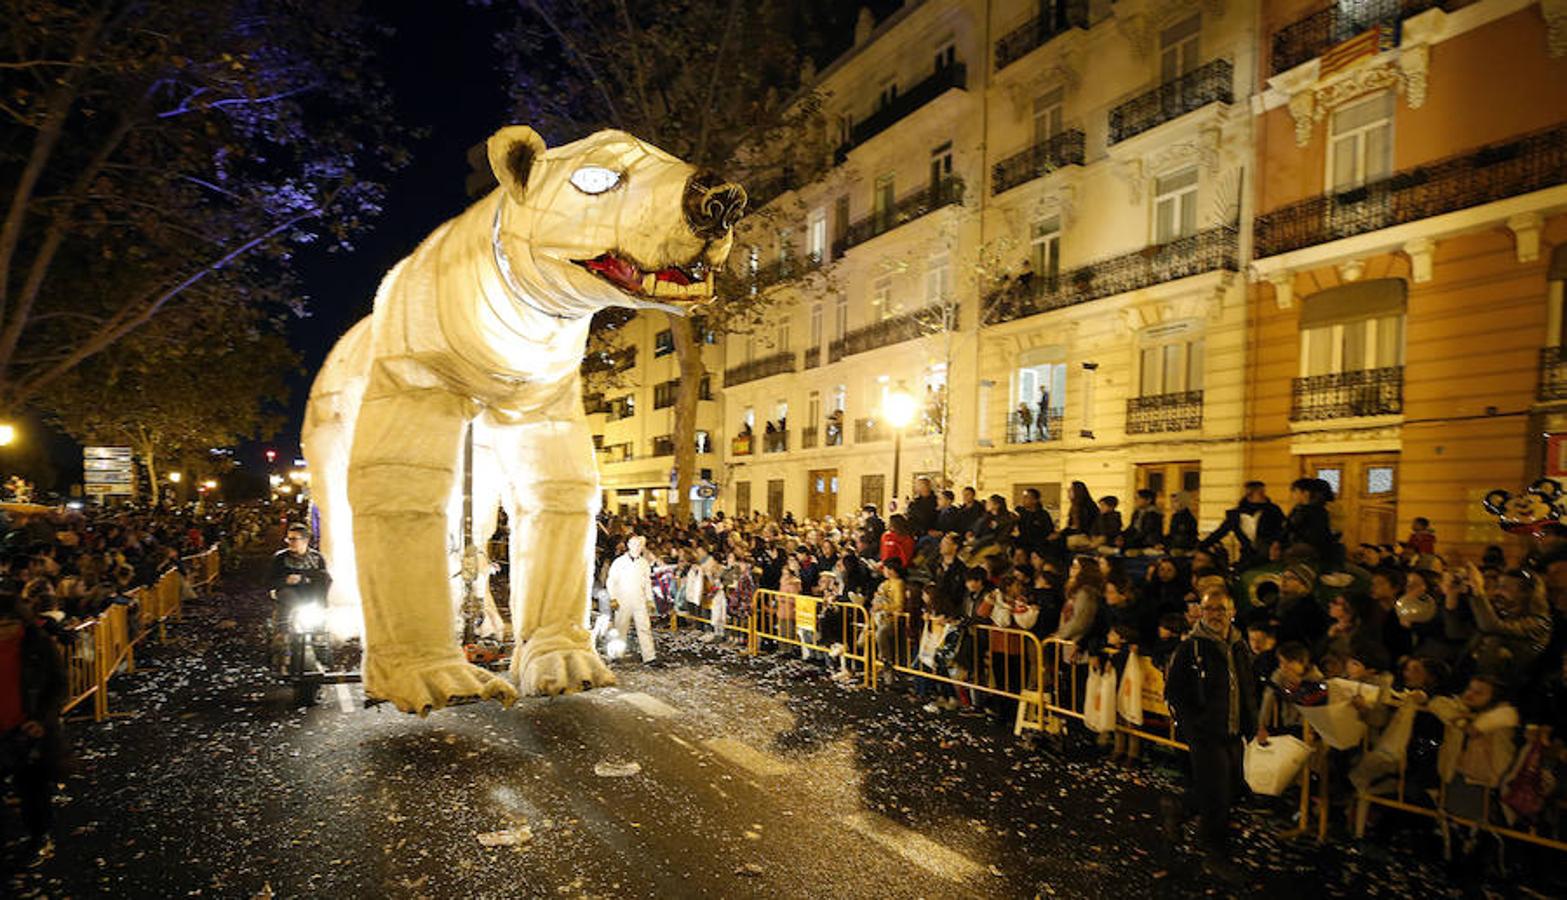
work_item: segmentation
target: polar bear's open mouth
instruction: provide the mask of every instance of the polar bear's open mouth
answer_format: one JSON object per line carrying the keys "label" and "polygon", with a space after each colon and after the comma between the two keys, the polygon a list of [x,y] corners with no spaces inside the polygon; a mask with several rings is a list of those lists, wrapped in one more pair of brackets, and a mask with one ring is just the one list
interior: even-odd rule
{"label": "polar bear's open mouth", "polygon": [[613,253],[605,253],[592,259],[576,261],[578,265],[594,273],[629,294],[657,298],[702,300],[713,296],[713,268],[700,263],[683,266],[672,266],[650,271],[642,269],[634,263]]}

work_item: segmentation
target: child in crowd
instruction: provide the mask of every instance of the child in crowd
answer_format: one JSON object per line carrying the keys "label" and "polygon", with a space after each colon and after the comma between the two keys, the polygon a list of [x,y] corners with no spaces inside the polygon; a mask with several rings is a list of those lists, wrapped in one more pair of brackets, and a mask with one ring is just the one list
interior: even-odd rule
{"label": "child in crowd", "polygon": [[874,637],[876,653],[883,665],[881,677],[891,682],[894,676],[892,666],[900,661],[896,655],[897,620],[904,610],[905,600],[904,564],[900,558],[893,556],[882,562],[881,567],[884,578],[872,598],[870,608],[871,629]]}
{"label": "child in crowd", "polygon": [[1267,745],[1270,733],[1288,733],[1298,737],[1301,733],[1303,720],[1296,703],[1303,685],[1309,682],[1320,682],[1324,676],[1312,663],[1310,650],[1301,642],[1288,642],[1277,647],[1278,666],[1264,691],[1258,718],[1257,743]]}
{"label": "child in crowd", "polygon": [[[918,667],[921,671],[945,677],[949,675],[952,660],[962,636],[955,603],[931,585],[926,590],[927,605],[918,656]],[[929,713],[935,713],[943,709],[956,709],[958,704],[950,684],[921,677],[916,677],[916,692],[921,699],[935,697],[922,708]]]}
{"label": "child in crowd", "polygon": [[1424,556],[1433,556],[1436,552],[1436,533],[1426,517],[1415,517],[1412,521],[1412,529],[1406,543],[1415,553]]}
{"label": "child in crowd", "polygon": [[1185,616],[1178,612],[1168,612],[1160,617],[1157,627],[1157,639],[1148,646],[1148,655],[1154,666],[1161,671],[1165,669],[1171,656],[1188,631],[1188,624]]}
{"label": "child in crowd", "polygon": [[1251,622],[1246,629],[1248,643],[1253,657],[1252,668],[1260,690],[1269,682],[1278,667],[1277,641],[1277,626],[1272,620],[1258,619]]}

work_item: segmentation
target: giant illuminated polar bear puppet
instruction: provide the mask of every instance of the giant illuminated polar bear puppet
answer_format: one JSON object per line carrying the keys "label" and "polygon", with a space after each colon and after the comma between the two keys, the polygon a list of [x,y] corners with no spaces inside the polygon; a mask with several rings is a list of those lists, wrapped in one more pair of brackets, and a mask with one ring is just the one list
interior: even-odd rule
{"label": "giant illuminated polar bear puppet", "polygon": [[[420,715],[459,699],[561,693],[614,683],[585,630],[599,486],[578,373],[593,312],[613,306],[685,310],[712,297],[713,274],[730,252],[733,226],[745,209],[745,192],[621,131],[604,131],[552,150],[528,127],[501,128],[486,144],[499,189],[438,229],[384,277],[371,314],[341,337],[312,386],[303,438],[322,520],[322,550],[335,572],[328,614],[337,622],[362,607],[364,693]],[[473,506],[481,535],[503,505],[510,519],[510,601],[516,648],[510,668],[516,685],[468,663],[459,644],[450,540],[460,522],[465,427],[474,429]]]}

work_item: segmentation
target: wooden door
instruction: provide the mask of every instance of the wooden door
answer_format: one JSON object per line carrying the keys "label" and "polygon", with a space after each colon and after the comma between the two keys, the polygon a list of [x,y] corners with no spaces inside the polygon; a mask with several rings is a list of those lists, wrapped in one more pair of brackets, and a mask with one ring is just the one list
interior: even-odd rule
{"label": "wooden door", "polygon": [[[1192,461],[1178,462],[1139,464],[1136,470],[1136,490],[1148,489],[1155,493],[1157,506],[1164,515],[1167,528],[1172,509],[1172,494],[1184,491],[1190,498],[1190,508],[1194,515],[1200,515],[1201,475],[1201,463]],[[1134,498],[1122,498],[1122,515],[1125,522],[1130,523],[1131,510],[1135,507]]]}
{"label": "wooden door", "polygon": [[807,517],[818,520],[830,515],[836,515],[836,503],[838,491],[838,474],[836,469],[822,469],[809,471]]}
{"label": "wooden door", "polygon": [[1391,544],[1397,540],[1397,494],[1398,454],[1347,454],[1303,458],[1303,476],[1322,478],[1332,486],[1337,497],[1329,507],[1333,527],[1340,531],[1343,544],[1352,549],[1360,543]]}
{"label": "wooden door", "polygon": [[862,475],[861,482],[860,503],[862,507],[867,504],[875,504],[881,513],[886,514],[885,499],[885,475],[874,474],[872,475]]}
{"label": "wooden door", "polygon": [[735,514],[742,516],[748,515],[751,510],[751,498],[750,493],[751,485],[749,481],[736,482],[736,493]]}
{"label": "wooden door", "polygon": [[784,512],[784,479],[769,479],[767,486],[767,504],[768,516],[775,521],[782,520]]}

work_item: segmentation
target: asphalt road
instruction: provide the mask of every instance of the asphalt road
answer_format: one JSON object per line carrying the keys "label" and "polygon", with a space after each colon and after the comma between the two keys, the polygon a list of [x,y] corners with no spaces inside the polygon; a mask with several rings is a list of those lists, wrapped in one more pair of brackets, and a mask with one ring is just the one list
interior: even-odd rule
{"label": "asphalt road", "polygon": [[[239,591],[191,606],[166,643],[147,646],[143,671],[116,681],[111,722],[73,726],[79,760],[59,805],[58,856],[39,869],[9,877],[15,896],[646,897],[1002,897],[1197,896],[1222,892],[1201,874],[1187,846],[1165,847],[1155,824],[1158,796],[1172,790],[1173,756],[1133,769],[1111,767],[1082,745],[1061,753],[1027,748],[982,718],[925,713],[897,688],[873,693],[833,685],[817,667],[778,653],[744,660],[735,649],[660,633],[668,667],[621,666],[622,686],[573,697],[459,707],[418,719],[383,706],[365,709],[357,687],[327,688],[316,708],[293,708],[288,688],[262,670],[259,593]],[[1397,828],[1371,847],[1282,841],[1283,818],[1250,812],[1241,815],[1237,857],[1250,879],[1242,893],[1284,897],[1458,895],[1425,830]],[[512,843],[486,848],[480,838]]]}

